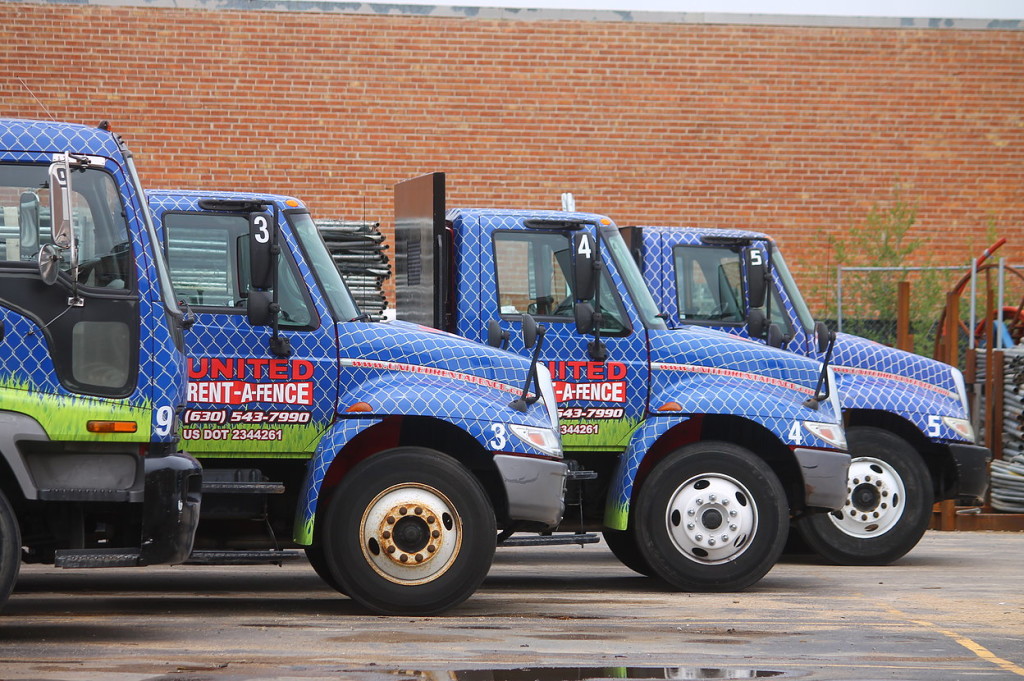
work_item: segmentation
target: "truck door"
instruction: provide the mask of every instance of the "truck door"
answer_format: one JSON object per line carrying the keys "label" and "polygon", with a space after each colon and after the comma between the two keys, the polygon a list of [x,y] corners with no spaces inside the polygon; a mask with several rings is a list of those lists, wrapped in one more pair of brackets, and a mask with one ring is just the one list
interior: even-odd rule
{"label": "truck door", "polygon": [[604,357],[590,351],[591,336],[577,333],[574,319],[576,295],[574,291],[572,231],[531,229],[515,231],[494,231],[493,237],[497,307],[502,326],[509,328],[513,339],[520,338],[521,315],[528,313],[547,328],[540,357],[552,374],[559,408],[563,445],[569,451],[620,451],[625,448],[633,431],[644,418],[646,411],[649,369],[647,359],[646,334],[628,300],[619,295],[621,288],[614,268],[604,270],[604,277],[600,285],[601,339],[605,347]]}
{"label": "truck door", "polygon": [[282,235],[277,278],[280,334],[288,339],[291,351],[286,357],[271,351],[269,327],[254,327],[247,317],[249,224],[248,213],[199,211],[164,213],[162,220],[172,281],[177,295],[191,306],[197,319],[187,338],[189,374],[188,407],[183,418],[183,439],[187,448],[197,456],[237,455],[256,451],[260,457],[308,457],[315,449],[321,431],[331,420],[337,395],[336,337],[330,315],[316,306],[296,262],[297,246]]}
{"label": "truck door", "polygon": [[[140,337],[138,285],[130,237],[116,177],[104,167],[103,159],[93,159],[72,169],[71,215],[80,264],[75,279],[66,259],[57,265],[60,271],[53,286],[42,282],[37,263],[40,248],[51,243],[48,198],[48,164],[0,163],[0,364],[0,379],[11,386],[52,394],[66,392],[119,399],[132,396],[138,388]],[[50,433],[51,437],[65,439],[81,438],[81,433]]]}

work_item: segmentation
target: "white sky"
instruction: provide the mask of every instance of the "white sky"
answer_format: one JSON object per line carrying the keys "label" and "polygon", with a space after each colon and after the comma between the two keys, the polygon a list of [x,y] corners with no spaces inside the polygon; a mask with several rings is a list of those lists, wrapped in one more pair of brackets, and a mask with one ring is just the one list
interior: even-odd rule
{"label": "white sky", "polygon": [[527,8],[549,8],[583,10],[612,10],[760,14],[891,17],[908,18],[986,19],[1013,19],[1024,20],[1024,0],[849,0],[837,3],[818,0],[366,0],[372,3]]}

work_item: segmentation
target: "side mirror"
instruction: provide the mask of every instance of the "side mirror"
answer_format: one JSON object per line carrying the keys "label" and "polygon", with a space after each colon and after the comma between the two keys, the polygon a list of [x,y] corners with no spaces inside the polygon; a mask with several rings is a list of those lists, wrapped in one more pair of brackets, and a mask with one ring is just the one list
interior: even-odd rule
{"label": "side mirror", "polygon": [[532,316],[528,314],[524,314],[522,317],[522,329],[524,345],[525,349],[532,349],[535,343],[536,343],[538,331],[537,323]]}
{"label": "side mirror", "polygon": [[750,308],[758,308],[764,306],[766,301],[768,271],[764,252],[760,248],[752,247],[745,250],[748,288],[748,304]]}
{"label": "side mirror", "polygon": [[507,347],[509,337],[509,333],[501,328],[498,320],[489,320],[487,328],[487,344],[492,347],[499,348]]}
{"label": "side mirror", "polygon": [[276,227],[272,215],[265,213],[252,213],[249,220],[250,289],[269,289],[273,287],[276,256],[276,241],[274,233]]}
{"label": "side mirror", "polygon": [[815,325],[814,330],[817,343],[817,348],[819,353],[825,353],[828,347],[830,339],[830,332],[827,326],[824,322],[818,321]]}
{"label": "side mirror", "polygon": [[268,291],[254,290],[250,290],[246,300],[248,322],[254,327],[261,326],[273,326],[276,316],[275,304],[273,302],[272,293]]}
{"label": "side mirror", "polygon": [[760,339],[764,339],[768,328],[768,321],[763,311],[759,309],[750,309],[748,313],[746,322],[748,334],[751,338]]}
{"label": "side mirror", "polygon": [[781,348],[787,341],[778,324],[771,323],[768,325],[767,338],[767,343],[770,347]]}
{"label": "side mirror", "polygon": [[593,237],[587,232],[578,232],[573,236],[574,262],[573,272],[574,280],[574,294],[577,300],[590,300],[595,296],[596,273],[595,265],[596,249],[596,243]]}
{"label": "side mirror", "polygon": [[53,243],[62,249],[70,249],[72,253],[72,270],[77,264],[77,254],[75,253],[71,203],[72,191],[69,165],[66,158],[51,163],[48,174],[49,184],[49,197],[51,217],[51,234]]}
{"label": "side mirror", "polygon": [[40,199],[34,191],[26,191],[21,193],[20,197],[18,215],[20,251],[28,256],[37,252],[39,248]]}
{"label": "side mirror", "polygon": [[594,309],[590,303],[584,302],[579,302],[574,307],[574,316],[577,334],[588,335],[593,332],[594,324]]}

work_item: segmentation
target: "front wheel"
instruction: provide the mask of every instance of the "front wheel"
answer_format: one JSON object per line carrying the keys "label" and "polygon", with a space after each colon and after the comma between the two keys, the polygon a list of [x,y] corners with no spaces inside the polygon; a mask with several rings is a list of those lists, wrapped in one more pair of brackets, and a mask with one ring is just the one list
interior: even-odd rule
{"label": "front wheel", "polygon": [[732,591],[744,589],[761,579],[777,561],[785,545],[788,527],[788,505],[781,483],[768,465],[747,449],[726,442],[701,442],[684,447],[671,454],[650,472],[639,492],[635,516],[637,546],[654,574],[678,589],[690,591]]}
{"label": "front wheel", "polygon": [[848,495],[843,509],[829,513],[807,516],[797,521],[797,530],[810,548],[823,557],[837,564],[854,565],[886,565],[903,556],[919,542],[929,524],[933,502],[930,474],[917,452],[903,439],[885,430],[862,426],[847,429],[847,443],[852,457],[848,481]]}
{"label": "front wheel", "polygon": [[5,495],[0,490],[0,606],[6,603],[12,591],[18,576],[21,560],[21,541],[19,525],[12,508]]}
{"label": "front wheel", "polygon": [[434,450],[414,447],[402,447],[373,456],[354,467],[335,491],[327,512],[321,547],[324,559],[338,588],[363,605],[382,614],[433,615],[461,603],[475,591],[489,571],[496,545],[496,524],[494,512],[482,486],[468,470],[452,458]]}

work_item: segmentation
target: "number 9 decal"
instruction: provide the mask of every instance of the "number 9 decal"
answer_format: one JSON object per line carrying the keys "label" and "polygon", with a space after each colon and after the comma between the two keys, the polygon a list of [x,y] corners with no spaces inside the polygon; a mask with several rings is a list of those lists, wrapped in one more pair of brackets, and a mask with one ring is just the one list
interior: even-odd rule
{"label": "number 9 decal", "polygon": [[155,411],[155,423],[154,432],[157,436],[164,437],[168,436],[171,432],[172,427],[174,420],[174,410],[169,406],[162,406]]}

